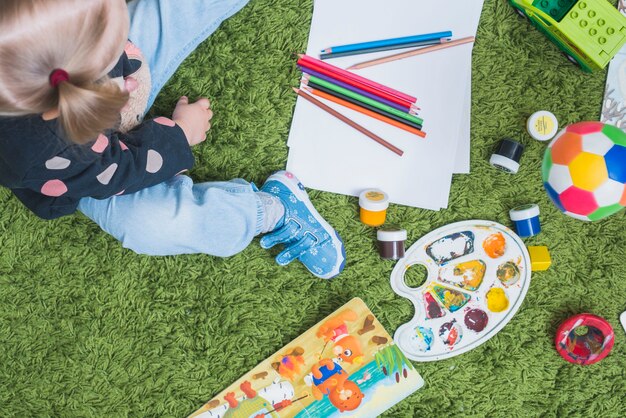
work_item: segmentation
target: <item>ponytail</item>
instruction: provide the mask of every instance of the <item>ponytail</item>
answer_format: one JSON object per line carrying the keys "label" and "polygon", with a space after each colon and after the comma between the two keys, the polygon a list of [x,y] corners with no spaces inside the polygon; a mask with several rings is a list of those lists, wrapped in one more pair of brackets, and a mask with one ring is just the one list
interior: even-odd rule
{"label": "ponytail", "polygon": [[72,84],[70,80],[61,82],[56,88],[58,92],[58,100],[59,120],[63,134],[70,140],[77,143],[85,143],[96,138],[98,134],[117,127],[120,121],[120,111],[127,102],[129,97],[128,93],[120,89],[117,84],[109,79],[105,82],[81,86]]}
{"label": "ponytail", "polygon": [[96,138],[99,133],[118,127],[121,110],[127,102],[129,95],[107,75],[122,54],[128,33],[128,11],[124,0],[2,0],[2,10],[0,14],[0,116],[22,116],[46,113],[57,109],[59,115],[58,121],[64,137],[76,143],[85,143]]}

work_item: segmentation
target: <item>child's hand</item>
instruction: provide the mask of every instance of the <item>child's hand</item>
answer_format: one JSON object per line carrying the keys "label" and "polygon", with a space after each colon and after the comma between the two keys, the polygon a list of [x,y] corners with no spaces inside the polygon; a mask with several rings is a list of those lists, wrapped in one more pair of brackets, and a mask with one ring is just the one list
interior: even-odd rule
{"label": "child's hand", "polygon": [[193,104],[189,104],[189,100],[185,95],[179,99],[173,114],[173,121],[181,127],[185,134],[188,142],[190,146],[196,145],[202,142],[206,139],[206,133],[210,128],[210,120],[214,116],[210,108],[210,103],[208,99],[202,98]]}

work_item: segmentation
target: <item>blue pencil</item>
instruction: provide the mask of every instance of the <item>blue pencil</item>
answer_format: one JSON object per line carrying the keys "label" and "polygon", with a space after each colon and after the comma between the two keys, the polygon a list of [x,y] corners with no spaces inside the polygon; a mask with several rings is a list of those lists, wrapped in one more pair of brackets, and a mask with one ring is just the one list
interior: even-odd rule
{"label": "blue pencil", "polygon": [[419,47],[432,45],[442,43],[443,41],[447,41],[447,39],[436,39],[424,41],[407,43],[402,44],[379,47],[348,51],[345,52],[325,53],[320,54],[320,59],[324,60],[329,59],[370,53],[393,50]]}
{"label": "blue pencil", "polygon": [[452,31],[446,31],[444,32],[440,32],[396,38],[381,40],[358,43],[330,47],[321,51],[323,54],[338,53],[374,48],[404,44],[408,43],[421,42],[446,38],[452,38]]}

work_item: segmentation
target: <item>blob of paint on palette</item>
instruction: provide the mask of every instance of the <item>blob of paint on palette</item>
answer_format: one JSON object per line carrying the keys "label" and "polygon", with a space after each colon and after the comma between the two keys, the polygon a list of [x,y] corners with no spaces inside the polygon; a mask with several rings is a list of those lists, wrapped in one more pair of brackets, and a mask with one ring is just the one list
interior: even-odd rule
{"label": "blob of paint on palette", "polygon": [[445,323],[440,327],[439,332],[439,336],[445,345],[452,347],[460,341],[461,341],[463,335],[463,331],[459,324],[458,324],[454,318],[452,321]]}
{"label": "blob of paint on palette", "polygon": [[471,253],[474,251],[474,234],[470,231],[464,231],[452,234],[451,234],[431,243],[426,249],[426,252],[436,263],[441,265],[455,259]]}
{"label": "blob of paint on palette", "polygon": [[434,338],[432,330],[429,328],[418,327],[417,326],[415,330],[415,334],[413,337],[413,342],[419,350],[425,352],[429,350],[432,344]]}
{"label": "blob of paint on palette", "polygon": [[[431,232],[413,244],[395,267],[391,276],[392,287],[396,293],[411,300],[416,308],[415,316],[411,321],[398,328],[394,337],[397,344],[409,358],[419,361],[432,361],[451,357],[473,349],[495,335],[509,322],[523,301],[530,282],[530,260],[525,245],[515,233],[505,226],[489,221],[466,221],[448,225]],[[404,274],[409,266],[418,263],[424,265],[428,273],[426,281],[417,289],[408,287],[404,280]]]}
{"label": "blob of paint on palette", "polygon": [[519,268],[515,262],[508,261],[498,266],[496,275],[505,287],[509,287],[515,284],[519,281],[520,277],[520,273]]}
{"label": "blob of paint on palette", "polygon": [[477,290],[480,286],[485,275],[486,265],[482,260],[471,260],[464,262],[458,263],[454,265],[443,267],[440,271],[439,280],[444,283],[452,285],[462,289],[472,290]]}
{"label": "blob of paint on palette", "polygon": [[467,328],[477,333],[483,331],[487,327],[489,318],[486,312],[480,309],[473,308],[475,309],[468,309],[466,313],[465,312],[464,322]]}
{"label": "blob of paint on palette", "polygon": [[484,240],[482,245],[485,252],[490,258],[496,258],[500,257],[505,254],[506,246],[506,241],[502,233],[498,232],[490,235]]}
{"label": "blob of paint on palette", "polygon": [[509,305],[509,301],[505,291],[501,288],[495,287],[489,290],[486,294],[487,306],[489,311],[498,313],[503,311],[507,309]]}

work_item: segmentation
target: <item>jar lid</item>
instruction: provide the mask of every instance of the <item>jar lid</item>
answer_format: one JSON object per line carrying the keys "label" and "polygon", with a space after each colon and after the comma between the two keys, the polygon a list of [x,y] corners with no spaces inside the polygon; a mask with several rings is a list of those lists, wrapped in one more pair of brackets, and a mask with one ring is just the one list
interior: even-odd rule
{"label": "jar lid", "polygon": [[386,210],[389,205],[389,199],[387,194],[383,191],[379,189],[366,189],[360,193],[359,198],[359,206],[364,209],[370,211],[374,211],[374,212]]}
{"label": "jar lid", "polygon": [[497,154],[493,154],[490,159],[490,164],[496,168],[506,172],[514,174],[518,172],[520,165],[519,163],[511,159]]}
{"label": "jar lid", "polygon": [[508,172],[515,173],[519,170],[519,164],[524,148],[522,144],[509,138],[505,138],[500,141],[489,162],[494,166]]}
{"label": "jar lid", "polygon": [[510,210],[509,214],[512,221],[520,221],[530,219],[539,216],[540,212],[538,204],[528,204],[526,205],[519,206]]}
{"label": "jar lid", "polygon": [[527,130],[531,137],[540,141],[547,141],[553,138],[556,134],[558,130],[558,120],[554,114],[548,111],[543,110],[534,113],[527,119]]}
{"label": "jar lid", "polygon": [[403,229],[379,229],[377,232],[377,240],[386,242],[391,241],[406,241],[407,237],[407,231]]}

